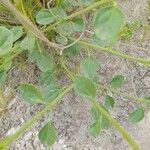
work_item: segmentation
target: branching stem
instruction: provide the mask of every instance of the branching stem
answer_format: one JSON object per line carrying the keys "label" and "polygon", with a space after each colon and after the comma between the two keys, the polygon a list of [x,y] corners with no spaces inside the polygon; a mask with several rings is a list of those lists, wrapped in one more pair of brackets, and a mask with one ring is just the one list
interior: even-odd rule
{"label": "branching stem", "polygon": [[100,112],[100,113],[110,121],[110,124],[111,122],[113,126],[120,132],[122,136],[131,146],[133,150],[140,150],[139,146],[138,145],[134,140],[132,136],[123,128],[121,124],[108,113],[101,105],[97,103],[95,99],[91,99],[92,103]]}
{"label": "branching stem", "polygon": [[43,110],[39,112],[24,124],[23,124],[17,132],[12,135],[0,141],[0,149],[4,149],[5,148],[10,144],[24,133],[25,133],[27,129],[28,129],[38,120],[47,112],[52,110],[51,109],[55,107],[58,102],[63,98],[65,94],[69,92],[73,87],[73,85],[69,85],[69,86],[66,87],[68,88],[64,88],[66,89],[62,91],[53,101],[46,105],[44,109]]}

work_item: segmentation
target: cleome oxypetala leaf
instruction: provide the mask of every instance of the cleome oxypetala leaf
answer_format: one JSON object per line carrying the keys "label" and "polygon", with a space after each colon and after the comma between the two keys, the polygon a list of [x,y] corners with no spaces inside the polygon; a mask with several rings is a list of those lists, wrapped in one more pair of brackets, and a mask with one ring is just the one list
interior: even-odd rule
{"label": "cleome oxypetala leaf", "polygon": [[117,36],[121,29],[121,28],[124,24],[124,15],[120,9],[116,7],[112,6],[106,6],[108,7],[103,7],[97,10],[95,15],[93,23],[94,31],[94,32],[96,36],[99,40],[102,46],[109,46],[113,44],[117,39]]}

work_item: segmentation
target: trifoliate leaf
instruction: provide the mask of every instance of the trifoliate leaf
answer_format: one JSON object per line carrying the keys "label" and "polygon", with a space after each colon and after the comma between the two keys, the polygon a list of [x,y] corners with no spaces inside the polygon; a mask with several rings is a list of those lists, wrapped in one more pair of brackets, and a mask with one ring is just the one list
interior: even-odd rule
{"label": "trifoliate leaf", "polygon": [[56,136],[56,131],[53,125],[49,122],[39,131],[38,136],[38,137],[41,143],[47,146],[51,146],[56,142],[57,134]]}

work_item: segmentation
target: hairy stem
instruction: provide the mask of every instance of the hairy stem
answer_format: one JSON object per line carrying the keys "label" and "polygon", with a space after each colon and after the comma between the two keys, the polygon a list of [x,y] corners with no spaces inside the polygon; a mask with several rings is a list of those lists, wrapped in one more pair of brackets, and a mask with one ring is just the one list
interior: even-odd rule
{"label": "hairy stem", "polygon": [[[95,99],[91,99],[92,104],[98,109],[103,116],[105,116],[120,133],[125,140],[130,144],[133,149],[134,150],[140,150],[139,146],[137,144],[129,133],[123,128],[121,124],[108,113],[102,106],[97,103]],[[62,67],[64,68],[67,73],[69,73],[68,77],[69,76],[70,77],[71,75],[71,78],[74,82],[74,77],[72,73],[68,69],[64,63],[62,63]],[[132,97],[131,95],[130,99],[131,97],[133,98],[135,97]]]}
{"label": "hairy stem", "polygon": [[93,99],[91,100],[93,105],[100,111],[100,113],[110,121],[110,124],[111,122],[113,126],[120,132],[122,136],[131,146],[133,150],[140,150],[140,149],[138,145],[134,140],[132,136],[122,127],[120,123],[109,114],[102,106],[97,103],[95,99]]}
{"label": "hairy stem", "polygon": [[[109,53],[113,55],[115,55],[119,57],[120,58],[122,58],[127,59],[131,61],[138,62],[147,66],[150,66],[150,59],[140,58],[142,57],[137,57],[130,55],[124,54],[115,50],[110,49],[112,48],[107,48],[101,47],[97,45],[92,44],[86,41],[80,41],[82,40],[78,41],[78,43],[85,46],[86,47],[96,49],[97,51],[101,51]],[[77,39],[72,38],[68,38],[74,41]]]}
{"label": "hairy stem", "polygon": [[73,87],[73,85],[70,85],[58,95],[57,98],[54,99],[51,103],[47,104],[45,108],[41,111],[39,112],[24,124],[23,124],[17,132],[12,135],[7,137],[0,141],[0,149],[4,149],[5,148],[10,144],[24,133],[25,133],[27,129],[28,129],[39,119],[47,112],[51,110],[54,106],[56,106],[63,96],[70,91]]}
{"label": "hairy stem", "polygon": [[56,27],[56,26],[64,21],[70,20],[79,16],[81,16],[81,15],[86,13],[92,10],[97,8],[106,3],[109,3],[114,1],[116,0],[102,0],[97,2],[96,2],[93,4],[85,8],[84,9],[74,13],[69,16],[65,17],[62,19],[58,21],[52,25],[49,26],[45,29],[42,31],[46,32]]}
{"label": "hairy stem", "polygon": [[11,0],[0,0],[0,4],[2,4],[4,6],[17,17],[18,20],[24,27],[25,28],[31,32],[38,38],[45,42],[48,46],[53,47],[58,49],[62,49],[62,47],[61,47],[55,43],[49,41],[42,32],[38,29],[36,25],[34,25],[30,19],[26,16],[24,15],[16,9],[10,1]]}
{"label": "hairy stem", "polygon": [[126,98],[134,100],[140,103],[143,103],[150,104],[150,101],[146,99],[137,97],[132,95],[127,94],[129,93],[123,92],[116,90],[111,89],[106,86],[99,85],[97,86],[101,89],[110,91],[120,96],[122,96]]}

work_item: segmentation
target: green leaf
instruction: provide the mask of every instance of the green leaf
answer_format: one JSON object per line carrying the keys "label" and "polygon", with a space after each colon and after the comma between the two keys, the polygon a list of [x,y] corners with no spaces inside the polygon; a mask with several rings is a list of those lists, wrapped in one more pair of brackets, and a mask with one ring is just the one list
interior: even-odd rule
{"label": "green leaf", "polygon": [[67,39],[66,37],[61,36],[57,35],[56,38],[56,42],[57,42],[62,45],[67,45],[68,40]]}
{"label": "green leaf", "polygon": [[[78,54],[81,48],[81,46],[77,43],[64,50],[65,53],[70,56]],[[68,44],[71,44],[71,41],[69,41]]]}
{"label": "green leaf", "polygon": [[101,115],[99,111],[96,107],[93,106],[91,109],[90,113],[93,119],[96,121],[100,119]]}
{"label": "green leaf", "polygon": [[95,0],[82,0],[82,2],[84,6],[88,6],[92,4],[94,1]]}
{"label": "green leaf", "polygon": [[53,59],[51,55],[47,52],[41,51],[43,52],[39,52],[36,59],[36,62],[39,69],[44,72],[51,71],[53,68]]}
{"label": "green leaf", "polygon": [[106,95],[105,98],[105,104],[104,104],[107,109],[113,108],[115,103],[114,99],[110,96],[108,95]]}
{"label": "green leaf", "polygon": [[75,91],[81,96],[91,98],[95,98],[96,96],[96,86],[92,80],[83,76],[77,76],[75,79],[74,83]]}
{"label": "green leaf", "polygon": [[82,73],[86,76],[93,79],[95,77],[97,73],[98,67],[99,69],[100,64],[97,60],[91,57],[90,57],[88,58],[87,58],[83,60],[82,61],[80,65],[80,67],[81,73]]}
{"label": "green leaf", "polygon": [[73,32],[74,31],[75,32],[79,32],[83,31],[84,27],[84,22],[82,18],[78,18],[72,21]]}
{"label": "green leaf", "polygon": [[55,16],[52,14],[51,13],[48,9],[43,9],[39,11],[36,16],[36,22],[41,25],[46,25],[54,22],[55,20]]}
{"label": "green leaf", "polygon": [[79,32],[83,31],[84,23],[83,24],[83,19],[79,18],[75,19],[77,20],[71,21],[66,21],[58,25],[56,28],[57,33],[67,36],[71,35],[72,33]]}
{"label": "green leaf", "polygon": [[137,108],[136,110],[129,114],[129,121],[135,123],[139,122],[140,121],[144,118],[144,108],[140,107],[142,108]]}
{"label": "green leaf", "polygon": [[2,87],[6,79],[6,71],[5,70],[1,70],[0,73],[0,89]]}
{"label": "green leaf", "polygon": [[30,84],[22,84],[22,86],[21,84],[19,88],[20,92],[20,95],[23,100],[27,102],[35,104],[33,103],[42,103],[43,99],[42,94],[40,92],[34,85]]}
{"label": "green leaf", "polygon": [[[95,122],[97,122],[99,120],[101,128],[102,129],[108,128],[110,125],[110,123],[108,119],[107,119],[102,115],[101,114],[99,110],[95,107],[93,106],[90,113]],[[104,107],[103,108],[109,113],[107,109]]]}
{"label": "green leaf", "polygon": [[117,75],[115,76],[114,76],[110,83],[110,86],[115,89],[120,88],[123,86],[125,79],[123,75]]}
{"label": "green leaf", "polygon": [[41,143],[48,146],[52,146],[56,141],[57,135],[56,136],[56,131],[53,125],[49,122],[39,131],[38,136],[38,137]]}
{"label": "green leaf", "polygon": [[101,115],[100,121],[101,129],[106,129],[110,127],[110,123],[108,119]]}
{"label": "green leaf", "polygon": [[98,37],[96,35],[92,35],[92,36],[89,41],[90,42],[91,42],[96,45],[103,47],[105,47],[105,45],[106,45],[104,41],[100,41]]}
{"label": "green leaf", "polygon": [[3,55],[11,51],[11,49],[13,45],[14,39],[13,41],[14,35],[13,37],[13,32],[5,27],[1,26],[0,27],[0,55]]}
{"label": "green leaf", "polygon": [[41,86],[40,89],[42,93],[43,99],[44,97],[44,102],[49,102],[53,100],[57,97],[60,92],[60,88],[59,85],[54,82],[51,82],[49,85],[45,86]]}
{"label": "green leaf", "polygon": [[97,121],[93,123],[90,127],[90,134],[95,137],[99,136],[100,132],[101,134],[101,129],[100,120],[97,120]]}
{"label": "green leaf", "polygon": [[60,7],[54,7],[56,8],[51,8],[50,10],[52,14],[56,17],[56,20],[62,19],[67,16],[67,14],[65,10]]}
{"label": "green leaf", "polygon": [[94,32],[95,34],[99,39],[101,43],[105,43],[105,46],[109,46],[113,44],[117,39],[117,36],[121,29],[121,28],[124,24],[124,16],[121,10],[120,9],[113,6],[107,6],[109,7],[105,7],[101,8],[98,10],[97,11],[94,18]]}
{"label": "green leaf", "polygon": [[44,46],[40,42],[36,40],[35,45],[32,51],[29,52],[29,56],[31,59],[32,60],[36,62],[39,69],[43,72],[47,72],[50,71],[48,72],[52,71],[53,67],[53,59],[51,55],[47,52],[46,51],[44,48]]}
{"label": "green leaf", "polygon": [[58,7],[54,7],[56,8],[44,9],[41,10],[37,13],[36,18],[36,22],[41,25],[46,25],[52,23],[57,20],[67,16],[66,12],[62,9]]}
{"label": "green leaf", "polygon": [[26,36],[22,41],[20,44],[21,48],[25,50],[33,51],[35,44],[35,37],[32,33],[28,32]]}
{"label": "green leaf", "polygon": [[[102,115],[101,114],[99,110],[94,106],[93,106],[90,113],[94,121],[94,122],[90,127],[90,133],[95,137],[96,137],[101,133],[102,129],[106,129],[106,128],[110,127],[110,123],[108,119],[107,119]],[[108,109],[107,111],[105,107],[104,109],[108,112]]]}
{"label": "green leaf", "polygon": [[68,0],[69,4],[75,7],[80,5],[78,3],[76,0],[75,0]]}
{"label": "green leaf", "polygon": [[56,27],[56,32],[62,35],[67,36],[71,35],[74,31],[73,29],[73,25],[71,21],[66,21],[64,22],[63,22]]}
{"label": "green leaf", "polygon": [[55,81],[53,80],[55,80],[52,72],[48,71],[47,72],[43,72],[40,76],[38,81],[39,85],[44,87],[47,86],[53,82]]}
{"label": "green leaf", "polygon": [[42,94],[44,101],[45,102],[49,102],[53,100],[57,97],[60,92],[60,87],[57,83],[55,77],[52,72],[48,71],[47,72],[43,72],[40,77],[39,80],[39,88]]}
{"label": "green leaf", "polygon": [[23,32],[23,28],[19,26],[15,26],[17,27],[12,27],[11,30],[12,31],[14,36],[13,39],[14,42],[20,38],[22,36]]}

